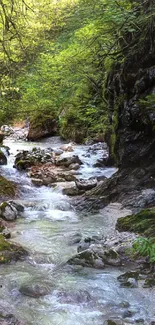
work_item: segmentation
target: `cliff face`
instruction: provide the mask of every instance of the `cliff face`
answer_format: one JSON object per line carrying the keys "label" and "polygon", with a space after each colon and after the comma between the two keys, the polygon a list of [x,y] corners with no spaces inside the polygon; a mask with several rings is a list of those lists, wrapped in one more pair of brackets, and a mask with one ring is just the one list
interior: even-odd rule
{"label": "cliff face", "polygon": [[114,158],[118,165],[127,167],[132,166],[143,166],[146,164],[150,164],[155,157],[155,103],[150,107],[149,99],[145,100],[148,95],[152,98],[155,93],[155,52],[150,54],[146,53],[144,57],[143,52],[140,57],[132,57],[123,65],[119,67],[119,70],[116,69],[109,77],[107,85],[109,96],[109,107],[111,119],[113,124],[113,119],[117,120],[114,125],[115,135],[115,140],[113,144],[111,137],[109,142],[110,146],[110,155]]}
{"label": "cliff face", "polygon": [[[155,18],[147,21],[135,35],[124,35],[125,41],[128,45],[124,51],[124,57],[121,63],[116,63],[108,76],[106,86],[106,98],[108,102],[109,121],[110,126],[106,136],[106,140],[109,146],[109,152],[110,154],[108,163],[117,165],[119,168],[117,173],[111,178],[106,180],[96,188],[88,193],[84,200],[84,204],[91,205],[90,197],[94,196],[93,207],[101,207],[110,202],[117,201],[134,209],[139,209],[143,207],[154,206],[155,202],[155,41],[154,37],[155,33]],[[144,1],[149,5],[152,1]]]}
{"label": "cliff face", "polygon": [[[137,13],[137,20],[140,16],[141,22],[140,29],[134,33],[126,33],[123,37],[122,51],[124,56],[123,62],[115,64],[115,65],[108,77],[106,88],[106,94],[109,105],[109,113],[112,132],[108,142],[110,147],[110,155],[119,166],[125,167],[144,166],[152,163],[155,156],[155,70],[155,18],[152,14],[152,1],[148,0],[142,6],[141,11]],[[125,48],[124,44],[128,44]]]}

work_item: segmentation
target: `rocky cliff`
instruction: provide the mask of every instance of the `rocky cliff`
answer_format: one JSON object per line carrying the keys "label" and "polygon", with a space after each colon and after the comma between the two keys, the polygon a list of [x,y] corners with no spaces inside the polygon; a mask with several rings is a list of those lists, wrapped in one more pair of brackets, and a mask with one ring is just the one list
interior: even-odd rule
{"label": "rocky cliff", "polygon": [[[89,208],[102,206],[112,201],[119,201],[134,208],[138,209],[145,206],[152,206],[155,202],[155,41],[154,37],[155,31],[155,20],[151,13],[152,1],[145,1],[141,7],[142,11],[136,14],[141,17],[141,27],[134,32],[127,32],[121,37],[122,58],[118,62],[114,64],[107,78],[106,87],[106,97],[108,104],[109,128],[106,137],[107,142],[109,146],[109,155],[108,164],[115,164],[120,169],[112,178],[105,181],[94,190],[90,191],[84,201],[88,203]],[[90,205],[89,198],[93,196],[95,198]]]}

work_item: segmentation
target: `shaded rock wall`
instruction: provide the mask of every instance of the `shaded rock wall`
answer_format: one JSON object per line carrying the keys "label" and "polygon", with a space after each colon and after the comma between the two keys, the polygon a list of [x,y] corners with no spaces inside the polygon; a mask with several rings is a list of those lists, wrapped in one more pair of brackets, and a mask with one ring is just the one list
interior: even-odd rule
{"label": "shaded rock wall", "polygon": [[[143,166],[147,163],[151,164],[152,161],[155,157],[155,105],[145,98],[149,95],[155,98],[155,41],[154,37],[155,29],[155,19],[153,18],[144,22],[143,22],[140,30],[133,33],[127,33],[123,37],[128,45],[126,48],[121,44],[124,57],[123,63],[118,63],[114,66],[107,79],[106,90],[106,95],[108,102],[108,107],[110,126],[110,135],[108,135],[108,143],[110,147],[110,157],[114,159],[117,165],[122,166]],[[146,7],[144,3],[139,15],[143,18],[142,14],[148,14],[151,9],[151,1],[145,1]],[[142,104],[142,100],[146,102]]]}

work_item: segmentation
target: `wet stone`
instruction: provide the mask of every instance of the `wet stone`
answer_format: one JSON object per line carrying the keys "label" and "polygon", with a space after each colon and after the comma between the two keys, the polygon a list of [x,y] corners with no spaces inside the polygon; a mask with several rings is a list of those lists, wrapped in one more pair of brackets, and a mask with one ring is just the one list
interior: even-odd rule
{"label": "wet stone", "polygon": [[62,292],[58,293],[58,296],[61,303],[79,304],[84,303],[89,303],[91,300],[92,299],[90,294],[85,290],[80,290],[76,292],[69,291],[69,292],[62,291],[64,292]]}
{"label": "wet stone", "polygon": [[37,282],[33,281],[31,282],[27,282],[22,284],[19,290],[23,295],[29,296],[34,298],[38,298],[42,296],[48,295],[51,291],[51,286],[47,283],[43,283],[40,281]]}
{"label": "wet stone", "polygon": [[106,321],[105,320],[104,325],[124,325],[124,322],[122,320],[118,319],[110,319]]}

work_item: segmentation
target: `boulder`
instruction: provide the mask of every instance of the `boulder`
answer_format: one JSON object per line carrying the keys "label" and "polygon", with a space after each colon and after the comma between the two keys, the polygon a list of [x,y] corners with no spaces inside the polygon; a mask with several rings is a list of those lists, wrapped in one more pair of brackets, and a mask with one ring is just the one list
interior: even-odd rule
{"label": "boulder", "polygon": [[11,200],[7,202],[12,205],[14,207],[15,207],[16,210],[20,213],[24,212],[24,205],[19,202],[20,201]]}
{"label": "boulder", "polygon": [[62,291],[57,294],[60,302],[63,303],[76,304],[85,303],[89,303],[91,300],[92,299],[89,293],[85,290],[80,290],[75,292],[73,291]]}
{"label": "boulder", "polygon": [[75,181],[76,179],[74,175],[69,171],[64,171],[62,168],[56,167],[53,165],[48,163],[41,166],[38,166],[32,167],[29,173],[30,178],[31,176],[32,181],[36,186],[40,186],[43,185],[48,186],[53,185],[58,182],[68,182]]}
{"label": "boulder", "polygon": [[28,254],[28,253],[25,249],[18,245],[11,243],[5,239],[3,235],[1,233],[0,236],[0,264],[9,263],[13,261],[23,260]]}
{"label": "boulder", "polygon": [[89,179],[87,180],[83,179],[79,179],[75,181],[75,183],[78,189],[81,190],[86,191],[90,190],[95,187],[97,186],[97,179],[92,178],[94,179]]}
{"label": "boulder", "polygon": [[64,151],[61,149],[59,148],[57,149],[58,148],[54,149],[53,150],[55,154],[55,155],[60,156],[62,154],[63,154]]}
{"label": "boulder", "polygon": [[77,190],[79,189],[75,186],[71,186],[73,187],[64,188],[62,191],[64,195],[73,196],[81,195],[85,193],[85,191],[81,190]]}
{"label": "boulder", "polygon": [[70,165],[75,164],[82,165],[82,162],[77,155],[74,155],[70,157],[62,157],[57,159],[56,161],[56,165],[59,166],[69,167]]}
{"label": "boulder", "polygon": [[137,271],[129,271],[117,277],[118,281],[121,283],[121,287],[137,288],[138,286],[139,272]]}
{"label": "boulder", "polygon": [[5,201],[6,202],[1,203],[0,206],[0,217],[5,220],[8,221],[12,221],[16,220],[18,213],[17,209],[10,203]]}
{"label": "boulder", "polygon": [[47,282],[32,280],[33,281],[26,282],[21,285],[19,289],[20,293],[22,293],[24,295],[29,296],[34,298],[38,298],[42,296],[48,295],[51,291],[51,285]]}
{"label": "boulder", "polygon": [[66,152],[72,152],[73,150],[73,144],[71,143],[67,144],[66,144],[60,147],[60,149]]}
{"label": "boulder", "polygon": [[51,149],[42,150],[42,149],[34,147],[31,151],[25,151],[25,150],[18,153],[15,160],[14,167],[21,171],[21,170],[25,170],[33,166],[41,165],[49,162],[50,163],[54,163],[53,150]]}
{"label": "boulder", "polygon": [[34,141],[45,137],[52,136],[56,135],[58,127],[57,122],[57,120],[52,118],[45,119],[41,118],[42,119],[38,119],[38,121],[30,121],[29,131],[28,132],[27,139],[30,141]]}
{"label": "boulder", "polygon": [[89,243],[85,243],[86,246],[88,246],[88,248],[84,250],[83,250],[77,254],[68,261],[69,264],[79,265],[92,267],[97,268],[103,268],[106,266],[104,265],[116,266],[120,266],[122,265],[120,257],[118,253],[113,249],[108,249],[104,247],[100,244],[91,244],[89,247]]}
{"label": "boulder", "polygon": [[80,168],[80,164],[78,163],[74,163],[70,165],[69,166],[69,170],[74,170],[75,171],[79,169]]}

